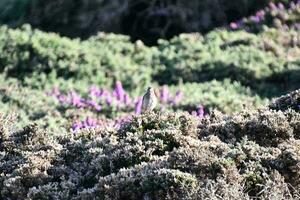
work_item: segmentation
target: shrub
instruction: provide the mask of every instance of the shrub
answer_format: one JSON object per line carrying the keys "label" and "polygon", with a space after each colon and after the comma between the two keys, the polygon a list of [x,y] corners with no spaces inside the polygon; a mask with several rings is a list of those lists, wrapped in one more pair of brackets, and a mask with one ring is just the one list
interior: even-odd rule
{"label": "shrub", "polygon": [[300,9],[300,1],[290,1],[287,7],[284,4],[280,3],[277,5],[273,3],[270,3],[269,6],[262,10],[256,12],[256,14],[244,19],[237,22],[234,22],[230,24],[231,29],[235,30],[238,29],[242,29],[253,32],[259,32],[263,30],[265,26],[272,27],[276,27],[276,28],[285,30],[292,29],[300,30],[300,27],[298,23],[299,19]]}
{"label": "shrub", "polygon": [[151,83],[168,84],[178,84],[182,82],[203,82],[210,81],[215,79],[221,81],[225,79],[230,79],[249,87],[261,96],[272,97],[283,93],[283,91],[296,89],[298,80],[299,62],[298,54],[300,50],[297,38],[297,32],[292,30],[284,33],[275,29],[267,30],[258,35],[247,33],[243,31],[233,32],[222,30],[216,30],[204,36],[196,34],[183,34],[169,41],[161,40],[158,47],[145,47],[142,42],[131,43],[126,36],[102,33],[84,41],[67,39],[51,33],[44,33],[26,26],[21,29],[12,30],[5,27],[0,27],[0,49],[2,53],[0,57],[0,70],[10,77],[18,77],[22,84],[36,88],[48,88],[55,85],[65,88],[72,86],[82,90],[92,84],[111,87],[117,80],[121,81],[126,89],[134,90],[139,93]]}
{"label": "shrub", "polygon": [[[299,65],[294,61],[298,59],[297,55],[290,61],[283,57],[288,54],[288,48],[284,45],[280,43],[274,46],[275,50],[270,50],[265,46],[262,45],[262,41],[266,40],[266,45],[274,40],[277,31],[273,30],[269,30],[260,35],[249,34],[243,31],[234,32],[222,31],[221,30],[211,32],[203,37],[197,34],[183,34],[169,41],[161,40],[159,43],[158,48],[161,53],[156,55],[154,64],[158,68],[158,72],[154,75],[154,79],[161,84],[176,84],[181,81],[186,82],[202,82],[214,79],[221,80],[227,78],[238,81],[244,85],[250,86],[254,90],[262,95],[272,95],[277,94],[292,87],[289,83],[298,80],[294,75],[289,77],[297,80],[283,79],[287,82],[282,82],[282,78],[287,72],[291,74],[299,69]],[[289,36],[297,35],[295,31],[291,31]],[[294,52],[298,52],[300,46],[296,46]],[[285,53],[279,54],[275,51],[277,49]],[[292,36],[284,40],[287,41],[292,40]],[[274,35],[271,37],[267,36]]]}
{"label": "shrub", "polygon": [[249,88],[245,87],[238,82],[226,79],[222,81],[213,80],[208,82],[198,83],[189,83],[171,86],[170,90],[174,92],[178,90],[182,91],[183,95],[182,100],[175,105],[175,109],[191,111],[195,110],[199,104],[203,105],[207,113],[211,112],[215,108],[223,112],[228,113],[234,113],[242,110],[246,107],[250,109],[251,108],[256,108],[262,105],[267,104],[268,100],[261,97],[257,95]]}
{"label": "shrub", "polygon": [[220,197],[238,199],[260,198],[264,199],[275,198],[286,198],[291,199],[299,197],[299,180],[294,177],[299,177],[299,140],[294,137],[295,133],[287,116],[299,116],[299,110],[271,110],[267,108],[259,110],[246,110],[232,117],[223,115],[216,112],[201,120],[185,113],[153,113],[137,116],[118,130],[111,129],[104,130],[93,129],[80,131],[74,135],[66,132],[59,136],[51,136],[34,125],[27,126],[21,131],[12,130],[13,122],[10,118],[0,117],[1,152],[0,163],[0,198],[18,198],[41,199],[45,198],[88,199],[92,198],[107,199],[139,199],[143,198],[158,199],[191,199]]}
{"label": "shrub", "polygon": [[[74,82],[81,80],[86,83],[91,83],[111,86],[114,79],[122,80],[127,88],[134,88],[140,85],[148,85],[150,81],[151,71],[147,64],[151,57],[151,50],[140,45],[130,43],[129,38],[124,36],[112,35],[106,36],[104,33],[94,37],[87,41],[81,42],[78,39],[74,40],[62,37],[52,33],[47,34],[37,30],[33,30],[26,25],[21,29],[12,30],[4,26],[0,30],[0,47],[1,51],[0,62],[1,67],[0,70],[10,76],[16,77],[21,79],[29,84],[35,84],[34,87],[41,87],[47,83],[55,82],[58,78],[68,80]],[[38,81],[42,86],[37,85]]]}

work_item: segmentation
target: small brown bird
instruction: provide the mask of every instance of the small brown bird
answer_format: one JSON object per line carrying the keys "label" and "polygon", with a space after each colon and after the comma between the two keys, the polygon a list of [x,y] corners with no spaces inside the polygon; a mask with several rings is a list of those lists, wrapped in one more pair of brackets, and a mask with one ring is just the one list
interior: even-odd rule
{"label": "small brown bird", "polygon": [[155,93],[154,89],[150,87],[148,87],[147,91],[143,97],[142,104],[142,113],[148,112],[153,110],[156,106],[158,101]]}

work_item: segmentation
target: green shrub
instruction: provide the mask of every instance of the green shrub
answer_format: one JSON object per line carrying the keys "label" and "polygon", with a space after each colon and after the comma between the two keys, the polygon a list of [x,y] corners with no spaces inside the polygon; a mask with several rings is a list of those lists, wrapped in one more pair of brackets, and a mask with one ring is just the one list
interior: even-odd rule
{"label": "green shrub", "polygon": [[[202,82],[214,79],[221,80],[228,78],[241,82],[242,84],[250,87],[262,95],[269,95],[280,94],[284,90],[295,89],[290,83],[299,80],[296,76],[291,75],[282,81],[283,74],[289,73],[290,71],[299,70],[299,66],[295,59],[299,58],[294,53],[294,60],[288,61],[284,56],[289,53],[278,54],[264,46],[275,40],[279,40],[279,38],[275,39],[276,31],[270,30],[261,35],[255,35],[241,31],[237,32],[219,31],[213,31],[203,37],[196,34],[184,34],[174,38],[170,41],[160,40],[158,48],[161,53],[156,55],[154,64],[159,69],[153,78],[161,84],[176,84],[181,81],[186,82]],[[280,44],[275,44],[274,48],[278,49],[283,52],[288,52],[288,47]],[[293,48],[295,52],[299,52],[299,46]],[[286,41],[293,39],[291,36],[286,39]],[[290,35],[297,34],[291,31]],[[267,44],[262,43],[265,39]],[[274,37],[267,38],[268,35]]]}
{"label": "green shrub", "polygon": [[54,85],[58,85],[63,88],[72,86],[82,90],[92,84],[111,87],[116,80],[121,80],[126,89],[136,90],[138,94],[151,83],[168,84],[177,84],[181,82],[204,82],[216,79],[220,81],[227,79],[240,82],[242,85],[250,87],[253,91],[261,96],[275,96],[283,93],[283,91],[296,89],[298,81],[299,61],[298,55],[300,50],[295,31],[284,32],[273,29],[268,30],[258,35],[247,33],[243,31],[231,32],[218,30],[211,32],[204,37],[197,34],[183,34],[168,41],[161,40],[158,47],[149,48],[139,41],[132,44],[127,36],[101,33],[85,41],[73,40],[50,33],[45,33],[25,26],[16,30],[0,27],[0,70],[10,77],[17,77],[22,84],[36,88],[48,88]]}
{"label": "green shrub", "polygon": [[110,34],[109,36],[101,34],[83,42],[62,37],[52,33],[44,33],[37,30],[33,30],[26,25],[21,29],[12,30],[4,26],[0,30],[0,51],[2,52],[0,56],[0,70],[9,76],[16,77],[36,87],[41,87],[48,83],[54,82],[59,78],[68,80],[74,82],[80,80],[85,83],[111,86],[116,79],[122,81],[127,88],[135,88],[138,86],[143,86],[148,85],[150,81],[151,71],[147,62],[151,62],[151,49],[146,48],[141,44],[131,44],[128,37]]}
{"label": "green shrub", "polygon": [[176,86],[171,86],[171,91],[181,90],[184,96],[183,100],[177,105],[176,104],[175,108],[186,110],[195,110],[199,105],[203,105],[207,112],[208,112],[215,108],[223,112],[228,113],[232,113],[240,111],[244,109],[245,107],[250,108],[256,108],[265,104],[269,101],[260,97],[254,93],[249,88],[242,86],[239,82],[231,81],[226,79],[222,81],[216,81],[216,80],[200,83],[188,83]]}

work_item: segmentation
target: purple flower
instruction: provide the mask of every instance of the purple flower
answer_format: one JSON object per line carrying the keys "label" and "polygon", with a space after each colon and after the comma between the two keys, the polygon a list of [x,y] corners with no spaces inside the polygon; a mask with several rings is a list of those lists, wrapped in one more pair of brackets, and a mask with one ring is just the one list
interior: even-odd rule
{"label": "purple flower", "polygon": [[132,116],[128,115],[130,116],[128,116],[121,118],[118,119],[114,121],[113,126],[114,128],[119,129],[126,123],[130,122],[132,118]]}
{"label": "purple flower", "polygon": [[178,101],[182,100],[183,96],[183,92],[181,91],[177,91],[175,96],[175,100]]}
{"label": "purple flower", "polygon": [[169,102],[173,105],[174,105],[178,103],[178,102],[182,100],[183,96],[183,92],[179,91],[177,91],[175,97]]}
{"label": "purple flower", "polygon": [[84,107],[84,104],[82,103],[82,99],[75,91],[71,91],[69,94],[69,95],[71,99],[71,103],[72,105],[80,108],[80,107]]}
{"label": "purple flower", "polygon": [[74,131],[78,131],[77,130],[84,128],[82,122],[75,122],[72,126],[72,128],[70,128]]}
{"label": "purple flower", "polygon": [[117,100],[121,101],[122,102],[124,98],[124,93],[125,93],[121,83],[122,82],[118,81],[117,80],[114,92],[114,96],[116,96]]}
{"label": "purple flower", "polygon": [[111,96],[110,92],[108,90],[104,89],[102,89],[101,92],[101,98],[103,96],[104,97]]}
{"label": "purple flower", "polygon": [[93,108],[98,111],[102,110],[101,109],[101,106],[96,102],[92,100],[86,100],[85,103],[89,106]]}
{"label": "purple flower", "polygon": [[263,10],[261,10],[257,12],[256,15],[258,17],[261,19],[263,19],[265,15],[265,11]]}
{"label": "purple flower", "polygon": [[97,86],[91,86],[89,89],[90,96],[98,97],[101,96],[102,92]]}
{"label": "purple flower", "polygon": [[167,86],[163,86],[163,87],[160,92],[160,98],[161,102],[166,103],[168,100],[169,96],[169,92]]}
{"label": "purple flower", "polygon": [[66,96],[62,95],[58,95],[57,98],[58,101],[62,104],[68,104],[69,102]]}
{"label": "purple flower", "polygon": [[278,6],[278,8],[282,10],[285,9],[284,5],[281,3],[279,3]]}
{"label": "purple flower", "polygon": [[251,15],[250,20],[256,23],[259,23],[260,21],[260,17],[256,16],[252,16]]}
{"label": "purple flower", "polygon": [[239,27],[237,23],[233,22],[230,23],[230,28],[234,30],[238,29]]}
{"label": "purple flower", "polygon": [[91,118],[92,117],[87,117],[85,121],[85,125],[88,127],[93,127],[97,125],[97,121]]}
{"label": "purple flower", "polygon": [[277,9],[276,5],[272,2],[271,3],[270,1],[269,6],[272,10],[276,10]]}
{"label": "purple flower", "polygon": [[107,95],[105,100],[108,106],[111,106],[112,105],[112,101],[113,101],[112,97],[109,93],[109,95]]}
{"label": "purple flower", "polygon": [[197,111],[197,116],[201,118],[205,117],[204,116],[204,107],[201,105],[199,105]]}
{"label": "purple flower", "polygon": [[124,103],[127,107],[128,106],[131,104],[131,100],[130,96],[126,93],[124,95]]}
{"label": "purple flower", "polygon": [[199,117],[201,120],[203,118],[205,113],[204,112],[204,107],[201,105],[198,106],[196,111],[192,111],[191,115],[196,116],[194,117]]}
{"label": "purple flower", "polygon": [[135,114],[137,115],[141,114],[142,104],[142,97],[138,97],[138,98],[135,104]]}

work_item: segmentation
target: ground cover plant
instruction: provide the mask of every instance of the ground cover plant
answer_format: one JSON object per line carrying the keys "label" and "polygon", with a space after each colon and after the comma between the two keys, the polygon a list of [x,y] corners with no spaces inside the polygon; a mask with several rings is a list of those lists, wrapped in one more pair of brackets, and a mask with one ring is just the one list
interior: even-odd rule
{"label": "ground cover plant", "polygon": [[[21,5],[17,0],[4,3],[0,1],[0,7],[8,6],[0,16],[0,20],[10,25],[0,25],[0,199],[211,199],[300,199],[300,62],[299,1],[266,1],[258,3],[237,0],[228,5],[225,1],[192,2],[183,6],[180,1],[165,1],[165,5],[152,4],[155,12],[151,19],[156,20],[157,8],[162,13],[168,8],[185,8],[176,22],[176,28],[180,29],[182,24],[191,30],[195,26],[206,33],[184,33],[171,37],[177,30],[166,29],[165,35],[150,37],[151,43],[155,40],[155,46],[146,45],[148,36],[141,34],[145,27],[141,27],[151,10],[148,3],[153,1],[137,1],[134,7],[129,0],[130,11],[145,9],[145,16],[136,19],[140,29],[129,36],[102,32],[85,32],[93,36],[84,39],[63,37],[57,33],[45,32],[28,25],[18,26],[29,18],[28,11],[32,14],[47,8],[52,8],[57,1],[23,1]],[[68,10],[76,3],[69,1],[60,2],[59,12],[48,13],[33,25],[49,30],[67,33],[58,26],[54,28],[55,19],[45,28],[48,15],[63,13],[68,14],[64,22],[68,24],[73,23],[69,28],[79,35],[95,22],[98,4],[103,4],[103,9],[126,9],[117,2],[97,1],[91,14],[90,0],[72,14]],[[153,87],[159,102],[153,112],[141,113],[143,95],[149,85]],[[195,18],[185,18],[191,7],[204,13],[197,23],[192,24]],[[117,12],[111,25],[117,23],[122,12]],[[80,27],[76,17],[85,22],[86,27]],[[134,16],[128,12],[122,20],[127,20]],[[10,13],[17,9],[21,10],[16,17]],[[218,21],[218,15],[226,16],[223,21]],[[205,21],[210,22],[206,28],[202,26]],[[168,19],[178,15],[175,11]],[[207,32],[210,28],[225,25]],[[86,21],[87,13],[92,20]],[[144,41],[135,39],[147,37]],[[203,16],[211,16],[211,21]],[[148,27],[151,36],[153,29]],[[237,4],[241,10],[234,9]]]}
{"label": "ground cover plant", "polygon": [[34,125],[29,125],[18,131],[14,130],[14,121],[8,117],[1,116],[1,172],[0,181],[2,198],[55,199],[88,199],[92,198],[107,199],[184,199],[211,198],[246,199],[251,198],[274,199],[286,199],[299,198],[299,137],[300,113],[299,103],[300,91],[295,91],[287,96],[281,97],[268,106],[257,110],[247,110],[232,116],[224,115],[217,111],[212,112],[210,117],[198,118],[187,113],[161,112],[145,114],[134,117],[117,129],[87,129],[75,133],[69,132],[56,138]]}

